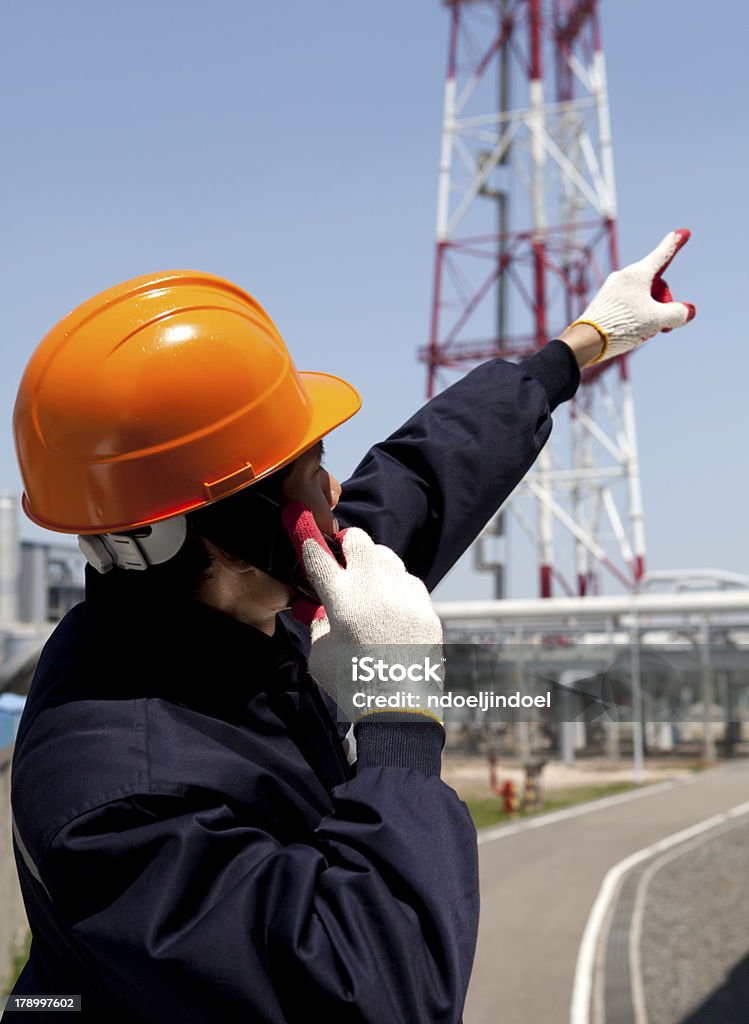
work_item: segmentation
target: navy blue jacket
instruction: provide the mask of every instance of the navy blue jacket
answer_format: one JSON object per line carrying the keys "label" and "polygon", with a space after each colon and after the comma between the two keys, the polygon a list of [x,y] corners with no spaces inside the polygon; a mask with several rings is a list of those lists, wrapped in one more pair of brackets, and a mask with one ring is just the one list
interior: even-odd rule
{"label": "navy blue jacket", "polygon": [[[479,903],[475,832],[465,806],[438,776],[441,730],[435,724],[358,727],[359,762],[349,766],[329,707],[306,669],[305,637],[284,617],[272,638],[194,602],[178,606],[135,600],[90,572],[86,601],[66,615],[43,650],[17,737],[12,782],[17,866],[33,939],[31,956],[13,994],[82,994],[83,1020],[102,1022],[305,1022],[386,1024],[460,1021],[474,955]],[[435,586],[531,466],[549,432],[554,404],[573,394],[579,379],[572,355],[561,342],[554,342],[521,366],[495,361],[483,365],[429,403],[389,439],[371,450],[344,489],[337,516],[400,552],[410,570]],[[58,1020],[57,1015],[27,1015],[26,1020]]]}

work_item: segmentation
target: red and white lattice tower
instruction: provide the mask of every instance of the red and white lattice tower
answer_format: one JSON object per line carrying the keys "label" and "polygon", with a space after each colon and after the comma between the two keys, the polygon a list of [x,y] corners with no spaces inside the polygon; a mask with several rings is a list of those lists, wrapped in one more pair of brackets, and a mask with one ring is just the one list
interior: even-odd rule
{"label": "red and white lattice tower", "polygon": [[[444,0],[451,19],[439,187],[436,258],[430,342],[419,354],[428,364],[428,395],[432,395],[450,373],[495,356],[516,360],[530,355],[580,315],[590,297],[617,262],[615,182],[604,59],[595,0]],[[625,356],[586,371],[567,422],[557,413],[551,441],[508,504],[513,516],[532,540],[538,553],[541,596],[551,596],[553,587],[570,594],[598,592],[603,570],[631,590],[644,572],[645,546],[632,391]]]}

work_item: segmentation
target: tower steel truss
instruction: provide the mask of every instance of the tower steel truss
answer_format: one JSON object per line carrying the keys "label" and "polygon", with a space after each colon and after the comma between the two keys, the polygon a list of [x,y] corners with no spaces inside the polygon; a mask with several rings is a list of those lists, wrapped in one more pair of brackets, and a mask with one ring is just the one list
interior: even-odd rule
{"label": "tower steel truss", "polygon": [[[605,68],[596,0],[445,0],[451,19],[439,183],[436,252],[430,341],[420,354],[428,367],[428,395],[432,395],[448,373],[496,356],[516,360],[530,355],[575,319],[617,261],[615,180]],[[513,518],[530,537],[538,554],[541,596],[550,596],[555,587],[568,594],[598,592],[603,569],[627,589],[633,589],[644,572],[645,546],[633,400],[626,356],[586,371],[566,424],[556,421],[552,440],[508,503]]]}

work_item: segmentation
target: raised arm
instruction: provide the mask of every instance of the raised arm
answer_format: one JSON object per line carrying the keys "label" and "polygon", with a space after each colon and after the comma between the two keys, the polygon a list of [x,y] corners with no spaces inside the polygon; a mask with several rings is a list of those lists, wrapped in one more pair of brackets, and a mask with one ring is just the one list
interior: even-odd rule
{"label": "raised arm", "polygon": [[342,524],[363,526],[375,540],[396,550],[410,571],[424,580],[430,590],[440,581],[529,470],[552,430],[551,413],[558,403],[573,396],[579,381],[579,371],[571,350],[562,341],[555,341],[518,366],[499,359],[484,363],[430,401],[387,439],[372,448],[345,485],[336,513]]}
{"label": "raised arm", "polygon": [[694,317],[694,305],[674,301],[662,274],[689,237],[687,229],[670,232],[652,252],[639,261],[611,274],[579,319],[537,353],[517,365],[496,359],[481,365],[424,406],[389,438],[372,448],[344,486],[337,513],[342,523],[364,527],[376,540],[398,551],[410,572],[422,578],[430,589],[437,585],[527,473],[550,434],[554,408],[575,394],[583,368],[630,351],[658,332],[681,326]]}

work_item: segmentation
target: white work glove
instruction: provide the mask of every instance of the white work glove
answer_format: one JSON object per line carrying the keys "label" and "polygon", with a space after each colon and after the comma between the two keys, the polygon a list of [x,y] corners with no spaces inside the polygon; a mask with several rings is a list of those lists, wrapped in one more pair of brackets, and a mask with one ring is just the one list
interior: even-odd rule
{"label": "white work glove", "polygon": [[604,343],[602,352],[590,365],[618,356],[635,348],[660,331],[666,332],[683,325],[695,317],[695,306],[689,303],[674,302],[669,287],[661,277],[677,252],[689,240],[690,232],[686,229],[680,229],[669,233],[653,251],[641,260],[611,273],[576,323],[587,323],[597,329]]}
{"label": "white work glove", "polygon": [[316,606],[306,598],[291,607],[296,617],[310,625],[312,645],[308,663],[311,676],[334,698],[345,720],[355,722],[381,712],[405,713],[416,722],[426,715],[442,724],[442,709],[429,705],[428,698],[441,696],[443,679],[441,624],[424,583],[408,573],[401,559],[389,547],[378,545],[361,529],[349,528],[336,535],[341,544],[346,567],[337,562],[308,508],[299,502],[291,502],[283,509],[283,520],[309,580],[324,605]]}

